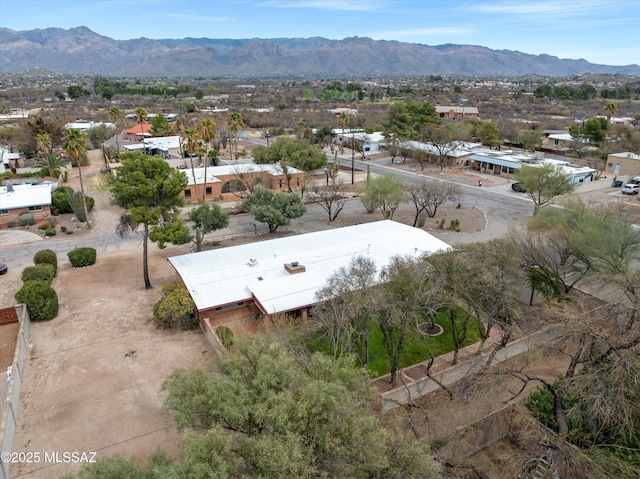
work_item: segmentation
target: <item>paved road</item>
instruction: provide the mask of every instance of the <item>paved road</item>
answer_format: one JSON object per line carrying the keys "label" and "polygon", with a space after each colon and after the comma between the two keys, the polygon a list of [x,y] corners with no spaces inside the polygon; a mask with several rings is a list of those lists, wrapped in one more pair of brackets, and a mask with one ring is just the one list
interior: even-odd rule
{"label": "paved road", "polygon": [[[356,179],[363,180],[368,167],[373,174],[394,174],[405,180],[424,177],[437,181],[447,181],[459,184],[463,192],[461,204],[475,207],[484,213],[488,220],[488,227],[484,232],[465,235],[456,235],[456,241],[461,243],[483,241],[503,236],[511,226],[521,224],[531,216],[533,209],[532,201],[525,195],[512,192],[508,179],[481,174],[486,180],[481,188],[475,184],[465,184],[445,170],[444,174],[437,170],[430,171],[399,169],[393,166],[389,157],[383,157],[373,160],[365,161],[355,160]],[[82,246],[93,247],[99,252],[110,252],[125,249],[142,249],[141,235],[133,232],[127,240],[115,235],[116,216],[103,218],[90,233],[80,238],[59,235],[46,240],[34,240],[38,235],[22,234],[5,231],[0,232],[0,262],[7,264],[10,268],[31,265],[33,256],[39,249],[48,248],[54,250],[60,258],[64,258],[67,252],[76,247]],[[250,215],[233,215],[228,227],[212,234],[207,238],[219,238],[267,231],[267,225],[255,222]],[[326,220],[326,213],[320,206],[310,206],[303,218],[293,221],[290,230],[313,231],[324,227]],[[345,168],[351,169],[351,154],[347,153],[339,155],[338,159]],[[357,199],[346,204],[344,212],[361,210],[361,205]],[[341,173],[345,183],[349,183],[352,173],[344,168]],[[333,161],[334,154],[328,153],[328,157]]]}

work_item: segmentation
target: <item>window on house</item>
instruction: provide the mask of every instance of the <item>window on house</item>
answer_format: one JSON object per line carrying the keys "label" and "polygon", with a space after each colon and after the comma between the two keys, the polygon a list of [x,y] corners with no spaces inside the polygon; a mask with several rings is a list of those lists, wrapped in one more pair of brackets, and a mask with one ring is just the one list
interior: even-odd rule
{"label": "window on house", "polygon": [[189,189],[185,189],[184,194],[185,194],[185,198],[190,198],[191,196],[191,190]]}
{"label": "window on house", "polygon": [[218,311],[222,311],[234,309],[241,307],[245,305],[245,301],[241,301],[239,302],[230,304],[218,307],[215,308],[215,311],[220,312]]}
{"label": "window on house", "polygon": [[29,206],[28,209],[30,211],[42,211],[42,206],[40,205],[36,205],[38,206]]}
{"label": "window on house", "polygon": [[279,187],[282,188],[282,179],[279,179]]}
{"label": "window on house", "polygon": [[212,188],[210,187],[206,187],[205,191],[206,195],[212,195]]}
{"label": "window on house", "polygon": [[0,215],[7,215],[9,214],[9,210],[5,209],[0,209]]}

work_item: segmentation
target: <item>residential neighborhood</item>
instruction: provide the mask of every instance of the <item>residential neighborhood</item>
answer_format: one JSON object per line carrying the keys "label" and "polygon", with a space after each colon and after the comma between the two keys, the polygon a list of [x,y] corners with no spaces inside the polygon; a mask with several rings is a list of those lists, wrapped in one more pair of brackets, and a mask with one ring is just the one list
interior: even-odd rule
{"label": "residential neighborhood", "polygon": [[[439,69],[427,74],[383,74],[393,49],[399,65],[423,54],[424,45],[356,37],[338,43],[321,37],[271,40],[217,40],[184,36],[185,40],[146,39],[146,55],[134,59],[145,74],[130,76],[129,52],[138,51],[138,40],[97,39],[89,28],[16,31],[2,27],[5,42],[55,43],[73,33],[76,47],[91,52],[90,39],[101,44],[109,74],[87,70],[64,74],[41,67],[0,73],[0,478],[319,478],[631,478],[640,476],[640,394],[634,385],[640,371],[640,273],[640,81],[631,64],[623,70],[595,64],[589,73],[551,74],[571,60],[449,44],[437,47]],[[543,69],[536,73],[456,74],[449,55],[454,50],[465,54],[468,69],[480,61],[497,69],[516,59]],[[355,73],[335,76],[327,64],[341,62],[346,50]],[[368,62],[370,44],[379,49],[379,65],[366,75],[355,74]],[[227,68],[263,64],[264,73],[223,74]],[[287,74],[291,57],[299,58],[300,74]],[[201,74],[181,74],[191,70],[196,56]]]}

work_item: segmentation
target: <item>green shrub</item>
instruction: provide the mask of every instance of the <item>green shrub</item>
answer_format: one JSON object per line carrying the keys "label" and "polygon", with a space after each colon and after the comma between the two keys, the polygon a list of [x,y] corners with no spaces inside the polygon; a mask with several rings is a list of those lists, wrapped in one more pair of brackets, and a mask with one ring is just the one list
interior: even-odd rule
{"label": "green shrub", "polygon": [[73,267],[82,267],[91,265],[95,264],[96,260],[96,251],[94,248],[84,247],[80,247],[73,250],[67,253],[67,255]]}
{"label": "green shrub", "polygon": [[42,265],[31,266],[24,268],[23,272],[21,277],[23,282],[35,280],[40,281],[46,281],[50,284],[54,277],[55,276],[51,265],[42,264]]}
{"label": "green shrub", "polygon": [[[76,192],[70,187],[59,186],[52,194],[52,206],[59,214],[74,213],[72,202],[74,199],[81,200],[81,192]],[[95,200],[90,196],[85,195],[87,204],[87,211],[91,212],[95,204]]]}
{"label": "green shrub", "polygon": [[195,306],[188,292],[176,278],[163,286],[162,291],[162,298],[154,305],[153,312],[153,320],[160,328],[168,328],[175,324],[180,323],[183,328],[193,327],[194,323],[190,318]]}
{"label": "green shrub", "polygon": [[56,235],[56,231],[55,227],[51,226],[49,226],[44,230],[44,234],[47,236],[54,236]]}
{"label": "green shrub", "polygon": [[35,222],[34,215],[30,213],[26,213],[19,216],[19,222],[20,226],[31,226],[35,224]]}
{"label": "green shrub", "polygon": [[31,320],[36,321],[46,321],[52,319],[57,316],[59,309],[58,297],[54,289],[53,290],[47,281],[30,280],[25,282],[20,290],[14,296],[17,302],[25,304],[29,313]]}
{"label": "green shrub", "polygon": [[234,336],[233,332],[226,326],[221,325],[216,328],[216,333],[220,339],[222,343],[225,348],[229,348],[233,344]]}
{"label": "green shrub", "polygon": [[57,265],[58,267],[57,257],[56,253],[52,250],[48,249],[44,249],[37,252],[34,256],[33,260],[35,265],[48,264],[52,265],[54,274],[54,278],[57,273]]}

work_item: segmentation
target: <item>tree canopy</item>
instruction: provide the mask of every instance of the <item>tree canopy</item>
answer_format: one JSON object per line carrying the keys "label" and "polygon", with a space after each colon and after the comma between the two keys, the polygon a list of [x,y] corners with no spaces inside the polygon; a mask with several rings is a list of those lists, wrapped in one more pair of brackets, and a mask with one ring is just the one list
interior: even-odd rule
{"label": "tree canopy", "polygon": [[205,234],[227,227],[229,223],[229,215],[221,210],[219,206],[215,204],[211,205],[207,204],[203,204],[189,212],[189,220],[193,222],[193,228],[195,233],[196,251],[201,251],[203,238]]}
{"label": "tree canopy", "polygon": [[276,193],[259,185],[254,188],[252,193],[242,203],[242,209],[250,213],[258,222],[267,223],[269,227],[269,232],[275,232],[279,226],[285,226],[289,225],[291,220],[303,216],[306,210],[301,198],[298,194],[290,192],[282,192]]}
{"label": "tree canopy", "polygon": [[151,287],[148,270],[147,255],[148,240],[155,241],[162,250],[167,242],[175,242],[185,238],[187,231],[181,220],[177,214],[178,208],[184,204],[184,200],[180,194],[187,185],[187,178],[184,173],[174,169],[164,160],[158,156],[151,157],[140,152],[121,154],[122,162],[116,173],[116,180],[112,188],[113,202],[118,205],[128,210],[131,222],[142,224],[144,228],[143,235],[143,272],[146,289]]}
{"label": "tree canopy", "polygon": [[605,142],[608,128],[608,118],[596,117],[588,119],[582,126],[573,126],[569,128],[569,132],[573,138],[585,138],[589,144],[600,146]]}
{"label": "tree canopy", "polygon": [[221,477],[385,477],[437,477],[438,468],[420,443],[410,441],[382,427],[372,412],[373,393],[364,370],[354,367],[352,359],[348,356],[335,360],[317,353],[307,359],[297,358],[283,347],[267,342],[251,342],[244,340],[238,343],[237,350],[228,356],[218,358],[219,374],[211,375],[199,370],[177,370],[162,387],[167,393],[166,408],[174,414],[178,426],[205,432],[192,440],[216,452],[208,456],[222,463],[209,465],[215,468],[231,465],[236,474]]}
{"label": "tree canopy", "polygon": [[526,193],[534,201],[534,215],[536,215],[542,207],[552,203],[555,197],[571,193],[575,188],[571,177],[564,172],[561,167],[551,164],[544,164],[540,166],[524,166],[515,174],[516,178],[521,184]]}
{"label": "tree canopy", "polygon": [[255,163],[261,164],[268,163],[278,163],[284,160],[289,165],[301,170],[306,171],[316,170],[321,168],[326,165],[327,161],[325,154],[314,145],[303,139],[283,136],[277,139],[270,147],[258,146],[252,152]]}
{"label": "tree canopy", "polygon": [[368,180],[364,192],[364,201],[380,209],[384,219],[392,219],[395,212],[404,199],[404,187],[402,182],[393,176],[389,175],[382,175]]}

